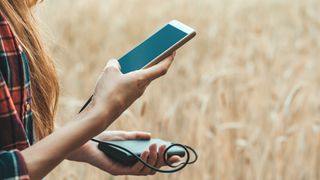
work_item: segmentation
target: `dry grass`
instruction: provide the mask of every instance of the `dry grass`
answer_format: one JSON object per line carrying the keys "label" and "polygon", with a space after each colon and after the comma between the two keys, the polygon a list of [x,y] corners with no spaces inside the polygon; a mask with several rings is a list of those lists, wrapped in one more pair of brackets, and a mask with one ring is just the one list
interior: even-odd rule
{"label": "dry grass", "polygon": [[[62,87],[62,93],[58,123],[63,124],[71,119],[93,90],[96,79],[107,59],[118,57],[165,23],[172,19],[178,19],[198,30],[198,37],[179,51],[175,62],[167,76],[153,83],[144,96],[129,109],[110,129],[143,130],[152,132],[154,136],[181,142],[195,147],[200,154],[200,158],[197,164],[189,167],[183,171],[172,175],[157,175],[146,179],[298,179],[320,179],[320,71],[320,0],[270,0],[266,1],[252,0],[196,0],[173,0],[169,1],[151,0],[122,1],[116,0],[52,0],[44,3],[39,9],[39,13],[53,41],[49,46],[57,61]],[[113,177],[87,165],[69,162],[63,162],[47,179],[136,179],[136,177]]]}

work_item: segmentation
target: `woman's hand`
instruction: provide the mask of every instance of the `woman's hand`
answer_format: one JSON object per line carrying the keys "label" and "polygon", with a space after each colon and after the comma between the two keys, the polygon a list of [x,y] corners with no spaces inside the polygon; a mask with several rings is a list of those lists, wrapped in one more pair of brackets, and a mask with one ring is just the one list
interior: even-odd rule
{"label": "woman's hand", "polygon": [[[174,58],[175,53],[155,65],[146,69],[143,69],[132,72],[126,74],[122,74],[120,70],[120,66],[117,60],[110,60],[107,64],[97,83],[92,101],[89,106],[89,108],[95,108],[101,110],[98,112],[102,112],[108,113],[109,117],[111,116],[113,120],[114,120],[134,102],[138,98],[143,94],[146,88],[153,80],[158,78],[162,76],[166,73],[172,62]],[[105,128],[107,126],[111,123],[108,124],[103,124]]]}
{"label": "woman's hand", "polygon": [[[89,142],[71,154],[68,159],[70,160],[84,162],[88,163],[100,169],[113,175],[153,175],[156,173],[143,165],[143,164],[139,162],[132,166],[124,166],[115,162],[109,158],[102,152],[97,148],[97,143],[93,142]],[[105,141],[112,140],[139,140],[150,139],[151,137],[150,133],[142,132],[136,132],[114,131],[106,131],[96,137],[97,139]],[[143,153],[141,157],[143,160],[156,167],[159,168],[165,165],[163,161],[163,154],[165,150],[165,146],[160,146],[158,149],[155,144],[150,146],[148,150]],[[178,156],[174,156],[169,159],[169,163],[177,163],[180,159]]]}

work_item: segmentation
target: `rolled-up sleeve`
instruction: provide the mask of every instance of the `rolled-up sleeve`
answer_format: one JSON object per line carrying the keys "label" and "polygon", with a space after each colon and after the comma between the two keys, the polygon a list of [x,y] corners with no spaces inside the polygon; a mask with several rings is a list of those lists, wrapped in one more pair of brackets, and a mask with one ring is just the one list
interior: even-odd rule
{"label": "rolled-up sleeve", "polygon": [[4,151],[0,152],[0,179],[9,179],[7,180],[14,179],[21,179],[23,180],[30,179],[24,159],[20,152],[16,150],[12,150],[14,151]]}

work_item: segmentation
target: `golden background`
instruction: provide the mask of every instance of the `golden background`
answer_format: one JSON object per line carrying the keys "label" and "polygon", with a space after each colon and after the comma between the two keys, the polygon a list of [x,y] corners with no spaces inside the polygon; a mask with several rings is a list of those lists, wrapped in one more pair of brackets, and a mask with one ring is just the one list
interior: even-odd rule
{"label": "golden background", "polygon": [[[156,81],[149,87],[144,96],[127,111],[108,129],[135,130],[143,130],[152,132],[152,136],[192,145],[198,152],[200,157],[198,162],[175,174],[145,177],[141,179],[196,179],[210,180],[215,179],[290,179],[320,179],[320,28],[320,1],[314,0],[192,0],[173,0],[169,1],[149,0],[46,0],[37,9],[37,14],[48,46],[57,63],[62,92],[57,122],[60,126],[71,120],[93,91],[96,80],[108,59],[118,58],[163,25],[173,19],[177,19],[197,30],[198,36],[177,52],[175,63],[166,76]],[[84,164],[65,161],[45,179],[137,179],[137,177],[112,177],[99,170]]]}

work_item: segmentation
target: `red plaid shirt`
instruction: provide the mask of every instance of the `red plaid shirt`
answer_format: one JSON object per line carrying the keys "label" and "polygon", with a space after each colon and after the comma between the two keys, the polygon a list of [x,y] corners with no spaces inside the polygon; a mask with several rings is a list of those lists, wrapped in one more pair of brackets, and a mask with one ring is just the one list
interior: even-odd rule
{"label": "red plaid shirt", "polygon": [[23,158],[20,151],[30,146],[33,142],[33,127],[31,105],[30,83],[29,72],[29,68],[26,55],[13,34],[8,23],[2,13],[0,11],[0,179],[29,179],[27,169]]}

